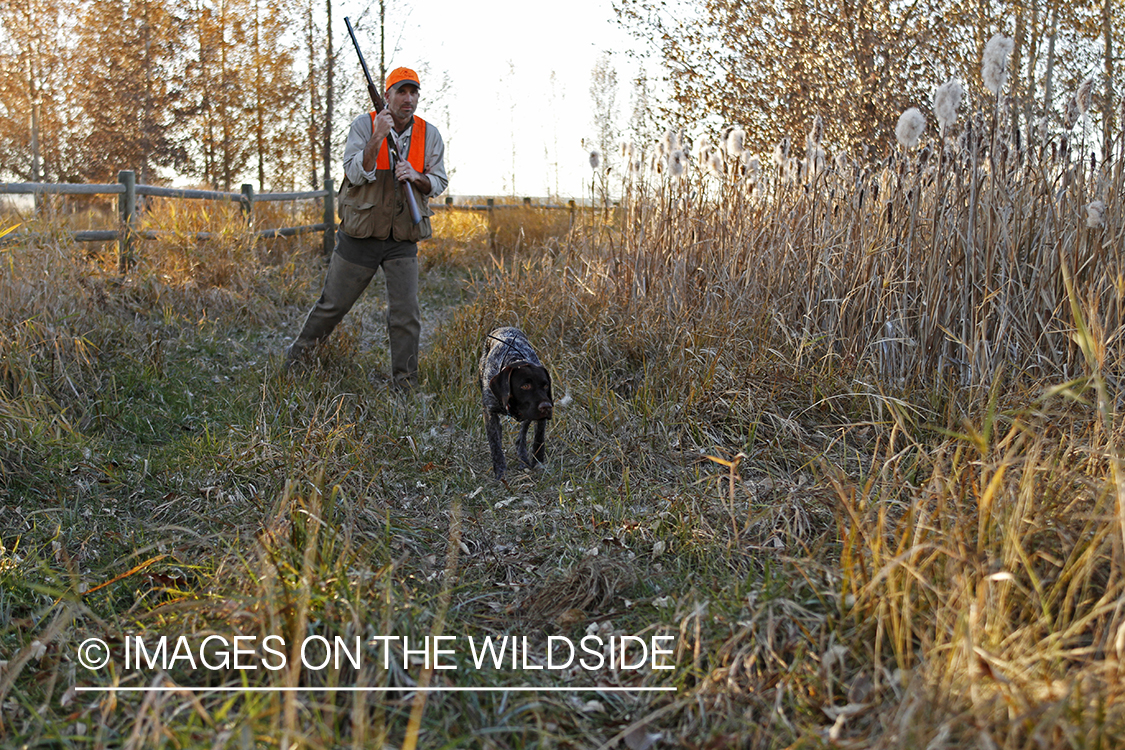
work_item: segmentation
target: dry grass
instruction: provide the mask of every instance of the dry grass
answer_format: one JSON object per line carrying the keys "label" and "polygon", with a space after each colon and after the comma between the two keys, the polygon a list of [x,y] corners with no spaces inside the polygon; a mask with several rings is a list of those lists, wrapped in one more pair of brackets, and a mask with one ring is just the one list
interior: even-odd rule
{"label": "dry grass", "polygon": [[[1032,159],[1000,166],[971,151],[932,174],[914,158],[858,175],[825,174],[806,188],[772,184],[763,199],[694,179],[635,188],[625,209],[567,219],[532,208],[497,211],[493,237],[483,214],[439,213],[426,255],[423,299],[437,325],[425,347],[422,391],[404,400],[385,392],[377,291],[341,327],[322,366],[298,380],[279,377],[276,357],[318,289],[317,246],[245,243],[238,217],[155,212],[150,220],[187,236],[204,219],[224,239],[201,244],[179,239],[143,244],[135,273],[121,280],[109,255],[54,243],[6,250],[0,288],[3,448],[0,500],[0,738],[7,744],[381,746],[604,747],[620,741],[698,747],[1113,747],[1124,739],[1119,666],[1125,655],[1125,502],[1120,405],[1122,175],[1116,161],[1096,168]],[[488,668],[450,673],[383,664],[373,644],[361,669],[92,674],[73,663],[76,644],[95,635],[118,647],[123,632],[157,635],[411,635],[528,635],[537,650],[546,634],[676,635],[674,670],[664,674],[601,670],[544,674]],[[483,333],[502,323],[524,327],[553,373],[559,410],[548,432],[548,466],[491,481],[475,375]],[[380,685],[393,693],[120,694],[113,700],[74,695],[73,684]],[[675,685],[676,694],[431,694],[423,705],[410,688],[429,679],[434,686]],[[1084,206],[1096,196],[1109,205],[1105,227],[1086,227]]]}

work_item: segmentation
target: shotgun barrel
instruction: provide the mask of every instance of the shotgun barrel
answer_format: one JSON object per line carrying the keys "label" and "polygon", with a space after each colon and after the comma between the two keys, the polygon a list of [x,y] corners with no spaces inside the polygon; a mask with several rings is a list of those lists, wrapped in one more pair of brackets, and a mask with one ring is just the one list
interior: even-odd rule
{"label": "shotgun barrel", "polygon": [[[374,84],[357,38],[349,18],[345,16],[344,21],[358,56],[367,84],[368,92],[376,111],[380,112],[386,109],[386,103]],[[413,224],[421,223],[422,217],[411,186],[403,182],[402,185]],[[386,140],[390,161],[391,170],[393,174],[399,159],[397,144],[393,137],[388,136]]]}

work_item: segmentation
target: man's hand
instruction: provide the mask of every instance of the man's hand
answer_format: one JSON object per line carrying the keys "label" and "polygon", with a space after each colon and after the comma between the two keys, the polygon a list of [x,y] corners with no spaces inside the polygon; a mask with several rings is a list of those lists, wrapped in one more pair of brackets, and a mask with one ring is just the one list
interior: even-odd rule
{"label": "man's hand", "polygon": [[397,163],[396,167],[395,176],[400,182],[413,183],[425,195],[429,193],[432,187],[429,177],[415,170],[413,166],[403,158]]}
{"label": "man's hand", "polygon": [[369,172],[375,170],[378,152],[383,142],[393,128],[393,119],[389,110],[385,109],[375,117],[374,122],[373,134],[365,145],[362,163],[363,169]]}

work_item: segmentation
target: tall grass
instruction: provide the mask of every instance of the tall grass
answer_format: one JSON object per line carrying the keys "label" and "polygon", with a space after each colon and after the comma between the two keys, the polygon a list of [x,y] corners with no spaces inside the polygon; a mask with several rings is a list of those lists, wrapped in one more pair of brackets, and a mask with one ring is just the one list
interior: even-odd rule
{"label": "tall grass", "polygon": [[[1120,165],[1002,149],[978,121],[964,149],[821,173],[805,186],[766,176],[757,195],[702,174],[631,184],[621,209],[569,218],[532,209],[435,216],[436,239],[423,249],[426,333],[420,393],[399,399],[380,386],[379,289],[346,320],[311,376],[280,378],[276,359],[320,287],[318,248],[297,243],[250,244],[238,214],[196,216],[158,208],[148,220],[181,233],[142,247],[135,272],[121,280],[110,251],[48,243],[5,251],[0,288],[3,458],[0,507],[0,738],[61,744],[204,745],[582,747],[669,745],[704,747],[1112,747],[1125,740],[1119,678],[1125,651],[1125,502],[1120,421],[1122,180]],[[679,688],[664,697],[588,694],[575,701],[526,694],[417,697],[416,684],[620,683],[622,674],[514,675],[495,670],[443,676],[413,667],[254,674],[248,685],[387,686],[392,694],[127,695],[101,702],[75,701],[75,682],[192,683],[190,674],[87,675],[69,657],[83,637],[122,633],[299,635],[675,633],[675,671],[635,679]],[[496,325],[521,325],[552,372],[558,409],[548,433],[548,466],[512,474],[507,486],[490,481],[476,371],[482,337]],[[1095,198],[1107,204],[1104,226],[1087,227],[1085,207]],[[209,244],[188,239],[202,220],[224,236]],[[214,673],[208,685],[240,685],[246,674]]]}

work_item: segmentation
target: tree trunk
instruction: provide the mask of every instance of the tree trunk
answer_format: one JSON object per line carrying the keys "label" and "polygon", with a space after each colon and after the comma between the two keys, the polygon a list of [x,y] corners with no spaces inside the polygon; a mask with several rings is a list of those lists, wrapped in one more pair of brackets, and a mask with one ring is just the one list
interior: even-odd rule
{"label": "tree trunk", "polygon": [[265,148],[264,127],[264,113],[262,73],[261,11],[260,6],[260,0],[254,0],[254,35],[253,42],[255,66],[255,138],[257,157],[258,187],[259,191],[263,193],[266,189],[265,178],[265,165],[264,152]]}
{"label": "tree trunk", "polygon": [[1053,76],[1055,60],[1055,46],[1057,37],[1058,21],[1058,7],[1056,3],[1052,8],[1051,19],[1051,28],[1048,46],[1047,60],[1045,77],[1044,96],[1044,111],[1048,116],[1053,110]]}
{"label": "tree trunk", "polygon": [[28,75],[29,117],[31,148],[31,182],[41,182],[39,135],[40,137],[40,100],[36,77],[31,55],[29,55],[27,65]]}
{"label": "tree trunk", "polygon": [[327,21],[326,34],[326,78],[325,101],[325,117],[323,131],[323,174],[326,180],[332,175],[332,133],[334,110],[334,53],[332,31],[332,0],[325,0]]}
{"label": "tree trunk", "polygon": [[317,123],[319,108],[316,86],[317,77],[316,72],[317,64],[315,38],[315,27],[312,2],[309,0],[306,21],[306,38],[308,58],[308,87],[309,105],[307,134],[309,139],[309,175],[311,188],[315,190],[318,186],[318,179],[317,166],[319,151],[317,128]]}
{"label": "tree trunk", "polygon": [[1025,18],[1025,11],[1021,3],[1017,12],[1014,45],[1013,51],[1010,62],[1010,74],[1012,98],[1010,112],[1011,120],[1010,124],[1014,131],[1022,131],[1023,121],[1022,123],[1023,103],[1030,89],[1030,84],[1022,80],[1020,73],[1021,61],[1025,52],[1027,32]]}
{"label": "tree trunk", "polygon": [[380,0],[379,7],[380,29],[380,80],[377,85],[381,87],[385,84],[387,74],[386,70],[385,47],[385,0]]}
{"label": "tree trunk", "polygon": [[1104,64],[1106,86],[1103,119],[1104,141],[1106,152],[1104,157],[1108,157],[1108,152],[1115,130],[1114,125],[1116,110],[1115,104],[1113,42],[1111,0],[1103,0],[1103,30],[1105,51]]}
{"label": "tree trunk", "polygon": [[1027,128],[1026,134],[1029,142],[1034,134],[1034,120],[1033,116],[1034,94],[1036,87],[1036,79],[1035,74],[1041,36],[1039,29],[1039,0],[1030,0],[1031,15],[1026,75],[1026,95],[1023,101],[1023,118]]}

